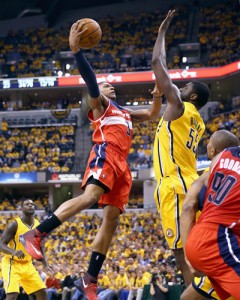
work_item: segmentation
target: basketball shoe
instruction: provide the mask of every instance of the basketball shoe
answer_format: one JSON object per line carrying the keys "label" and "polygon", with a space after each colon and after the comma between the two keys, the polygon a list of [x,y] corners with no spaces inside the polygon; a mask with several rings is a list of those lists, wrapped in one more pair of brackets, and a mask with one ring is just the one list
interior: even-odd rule
{"label": "basketball shoe", "polygon": [[75,281],[74,280],[74,284],[78,289],[78,290],[84,294],[88,300],[96,300],[98,299],[97,294],[97,279],[87,273],[84,276]]}
{"label": "basketball shoe", "polygon": [[28,253],[31,256],[35,259],[38,260],[42,260],[43,258],[43,254],[41,250],[41,244],[42,238],[40,233],[36,228],[25,233],[19,237],[20,241],[23,245],[25,249]]}

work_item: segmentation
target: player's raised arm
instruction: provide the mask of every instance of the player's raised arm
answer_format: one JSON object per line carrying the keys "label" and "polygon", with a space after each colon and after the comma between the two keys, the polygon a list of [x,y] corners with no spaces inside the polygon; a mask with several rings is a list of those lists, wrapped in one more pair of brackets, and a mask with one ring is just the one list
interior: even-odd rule
{"label": "player's raised arm", "polygon": [[159,29],[157,38],[154,46],[152,58],[152,66],[154,73],[156,77],[156,80],[159,86],[166,98],[168,107],[166,113],[168,114],[170,111],[170,120],[176,119],[182,115],[184,108],[180,95],[180,91],[172,82],[168,73],[166,61],[165,38],[166,32],[174,15],[175,10],[170,10],[165,18],[161,24]]}
{"label": "player's raised arm", "polygon": [[160,90],[156,82],[153,90],[151,93],[153,97],[153,99],[152,103],[148,109],[128,110],[131,116],[133,122],[138,122],[150,120],[154,120],[159,118],[160,113],[162,105],[162,98],[163,94]]}
{"label": "player's raised arm", "polygon": [[104,110],[104,105],[107,105],[107,101],[104,96],[101,95],[99,89],[96,78],[95,74],[90,65],[86,59],[79,46],[80,39],[82,34],[86,31],[88,27],[84,28],[84,21],[78,21],[73,24],[70,31],[69,40],[69,44],[71,49],[74,54],[77,63],[78,69],[87,86],[89,95],[90,95],[89,101],[89,105],[93,111],[94,118],[99,118],[103,114]]}

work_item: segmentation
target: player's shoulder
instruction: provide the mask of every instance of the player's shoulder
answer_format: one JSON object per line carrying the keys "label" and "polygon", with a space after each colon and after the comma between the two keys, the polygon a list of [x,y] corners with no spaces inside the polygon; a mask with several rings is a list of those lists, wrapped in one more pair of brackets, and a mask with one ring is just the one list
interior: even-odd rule
{"label": "player's shoulder", "polygon": [[240,158],[240,146],[233,146],[235,147],[230,147],[226,148],[224,152],[228,154],[232,154],[231,155],[238,158],[239,160]]}

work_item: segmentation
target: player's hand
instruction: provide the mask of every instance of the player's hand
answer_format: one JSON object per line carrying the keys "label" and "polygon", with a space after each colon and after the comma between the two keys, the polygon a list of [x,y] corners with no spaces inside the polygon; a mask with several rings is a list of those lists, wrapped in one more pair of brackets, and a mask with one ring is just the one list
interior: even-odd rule
{"label": "player's hand", "polygon": [[87,29],[87,27],[86,27],[83,29],[85,22],[80,20],[78,21],[72,25],[69,36],[69,45],[72,51],[73,52],[75,53],[79,51],[80,49],[79,44],[81,37],[81,36]]}
{"label": "player's hand", "polygon": [[159,30],[159,32],[166,32],[170,24],[175,12],[175,10],[169,10],[167,15],[166,17],[161,24]]}
{"label": "player's hand", "polygon": [[163,93],[160,89],[156,81],[155,84],[153,91],[150,93],[155,97],[159,97],[163,96]]}
{"label": "player's hand", "polygon": [[19,258],[19,259],[23,259],[25,256],[25,254],[21,251],[23,250],[16,250],[15,252],[14,250],[13,256],[15,256]]}

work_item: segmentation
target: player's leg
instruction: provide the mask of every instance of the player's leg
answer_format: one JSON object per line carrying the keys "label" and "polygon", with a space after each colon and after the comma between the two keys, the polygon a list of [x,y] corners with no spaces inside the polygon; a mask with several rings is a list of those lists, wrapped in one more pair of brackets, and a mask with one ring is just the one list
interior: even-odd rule
{"label": "player's leg", "polygon": [[47,298],[47,296],[46,289],[42,289],[40,290],[39,290],[34,293],[36,296],[36,300],[46,300]]}
{"label": "player's leg", "polygon": [[131,174],[129,169],[127,165],[122,164],[124,169],[124,173],[119,172],[120,176],[116,179],[115,183],[110,192],[103,195],[99,203],[104,206],[102,223],[96,236],[93,243],[93,250],[90,261],[88,270],[84,277],[76,281],[75,284],[78,289],[86,294],[87,298],[91,300],[98,299],[96,298],[97,286],[97,277],[104,261],[112,240],[112,238],[118,225],[119,217],[120,213],[125,210],[123,209],[127,203],[129,196],[131,185]]}
{"label": "player's leg", "polygon": [[7,293],[6,296],[6,300],[16,300],[19,294],[17,293]]}
{"label": "player's leg", "polygon": [[183,275],[185,283],[187,286],[191,283],[194,278],[191,271],[186,263],[180,234],[180,217],[182,209],[183,202],[185,198],[185,195],[176,194],[175,192],[174,185],[170,177],[168,177],[161,181],[161,183],[156,189],[154,197],[160,214],[161,215],[163,231],[167,242],[169,246],[173,251],[175,256],[176,262]]}
{"label": "player's leg", "polygon": [[217,295],[212,286],[208,278],[209,277],[203,276],[205,277],[195,277],[193,281],[182,294],[180,300],[189,300],[189,299],[193,300],[197,300],[214,299],[218,300],[220,299]]}
{"label": "player's leg", "polygon": [[5,257],[2,260],[2,273],[4,285],[5,292],[6,294],[6,300],[16,300],[20,292],[19,285],[20,280],[21,276],[21,268],[22,267],[17,264],[13,264],[12,260]]}
{"label": "player's leg", "polygon": [[176,260],[176,263],[179,268],[180,269],[184,279],[186,286],[189,286],[191,283],[194,277],[188,266],[186,262],[184,253],[183,248],[178,248],[180,249],[172,249]]}
{"label": "player's leg", "polygon": [[116,174],[115,176],[114,162],[118,160],[106,148],[102,160],[98,158],[95,150],[93,149],[90,154],[87,168],[83,180],[84,194],[69,200],[60,205],[60,206],[49,218],[44,221],[33,230],[29,231],[20,237],[20,240],[29,254],[34,258],[38,260],[43,260],[43,255],[41,249],[41,242],[43,237],[59,226],[65,221],[79,212],[90,207],[96,203],[106,191],[111,190],[115,182]]}
{"label": "player's leg", "polygon": [[24,246],[27,252],[34,258],[38,260],[43,260],[43,255],[41,250],[41,246],[42,238],[46,236],[50,232],[59,226],[65,221],[79,212],[90,207],[97,202],[105,191],[103,187],[93,184],[88,184],[83,194],[75,198],[69,200],[63,203],[49,218],[44,221],[34,229],[29,231],[20,237],[20,240]]}
{"label": "player's leg", "polygon": [[93,250],[90,261],[87,273],[85,274],[83,278],[78,279],[75,283],[76,287],[82,292],[84,293],[89,300],[93,300],[97,299],[97,277],[104,261],[112,240],[112,238],[117,227],[119,218],[120,212],[119,208],[112,206],[107,206],[104,208],[103,219],[102,224],[94,240],[93,245]]}
{"label": "player's leg", "polygon": [[[47,296],[46,287],[37,270],[36,269],[33,265],[31,261],[28,263],[26,263],[21,266],[21,277],[20,284],[23,288],[25,292],[29,295],[33,296],[35,293],[36,299],[37,300],[46,300]],[[30,297],[28,298],[32,298],[34,297]]]}

